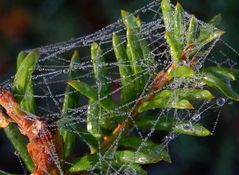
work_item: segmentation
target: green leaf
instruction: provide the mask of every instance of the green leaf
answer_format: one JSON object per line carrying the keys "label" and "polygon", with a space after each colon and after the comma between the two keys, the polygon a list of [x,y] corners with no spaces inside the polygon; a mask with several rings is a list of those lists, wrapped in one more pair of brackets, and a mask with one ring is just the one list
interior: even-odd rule
{"label": "green leaf", "polygon": [[196,19],[193,15],[190,20],[190,21],[187,33],[187,43],[186,47],[187,47],[192,44],[194,43],[195,44],[197,32],[198,30],[198,24]]}
{"label": "green leaf", "polygon": [[108,71],[106,66],[105,59],[104,59],[102,51],[100,47],[97,43],[93,43],[91,46],[91,58],[93,65],[95,80],[100,83],[98,88],[100,88],[100,98],[105,97],[109,100],[111,100],[110,91],[110,85],[107,79],[107,77],[109,77]]}
{"label": "green leaf", "polygon": [[134,92],[134,87],[132,81],[132,70],[130,66],[126,66],[128,63],[129,65],[130,60],[127,55],[125,46],[124,45],[119,37],[114,33],[113,34],[113,45],[114,51],[117,61],[120,75],[121,79],[121,87],[122,85],[121,97],[124,103],[126,103],[131,101],[134,99],[135,99],[136,94]]}
{"label": "green leaf", "polygon": [[148,164],[157,163],[160,161],[165,161],[170,163],[171,161],[170,156],[169,158],[168,152],[160,145],[148,150],[145,153],[140,151],[138,152],[131,151],[127,150],[123,151],[117,151],[116,150],[115,155],[117,162],[127,163],[144,164]]}
{"label": "green leaf", "polygon": [[189,77],[193,75],[194,73],[192,69],[193,68],[191,68],[188,66],[179,66],[175,67],[169,74],[169,77],[171,78],[175,77],[173,78],[188,77]]}
{"label": "green leaf", "polygon": [[165,31],[168,32],[172,31],[174,26],[173,25],[173,13],[171,7],[170,1],[168,0],[162,0],[161,3],[161,8],[163,16],[164,21]]}
{"label": "green leaf", "polygon": [[182,49],[180,45],[181,44],[178,44],[172,32],[166,32],[165,35],[167,42],[169,46],[171,57],[171,58],[174,63],[179,63],[177,62],[181,61],[182,55]]}
{"label": "green leaf", "polygon": [[203,82],[208,86],[212,88],[217,90],[220,93],[224,95],[230,99],[232,100],[239,101],[239,97],[238,93],[233,90],[230,84],[228,84],[219,79],[219,78],[208,72],[204,72],[203,75]]}
{"label": "green leaf", "polygon": [[157,130],[161,131],[174,132],[178,134],[182,134],[196,136],[207,136],[211,135],[211,132],[200,124],[190,124],[190,123],[186,121],[182,121],[173,117],[160,117],[158,122],[156,124],[157,117],[153,116],[147,116],[143,117],[139,117],[136,121],[136,123],[139,129],[147,130],[151,130],[153,127]]}
{"label": "green leaf", "polygon": [[162,94],[164,94],[165,96],[162,95],[162,97],[163,98],[158,98],[148,101],[144,102],[139,106],[138,111],[140,113],[146,111],[155,109],[160,108],[168,108],[185,109],[193,109],[193,107],[189,101],[185,99],[173,98],[171,97],[172,93],[171,91],[162,91]]}
{"label": "green leaf", "polygon": [[207,23],[216,27],[217,27],[221,24],[222,18],[221,14],[219,14],[215,16]]}
{"label": "green leaf", "polygon": [[86,171],[92,169],[96,164],[99,160],[97,155],[96,154],[92,154],[90,155],[86,155],[79,159],[75,161],[75,162],[71,167],[69,170],[71,173],[75,172]]}
{"label": "green leaf", "polygon": [[25,59],[26,55],[22,50],[18,55],[17,60],[17,68],[18,70],[20,66],[24,59]]}
{"label": "green leaf", "polygon": [[[98,103],[98,96],[97,89],[93,88],[89,85],[86,83],[82,81],[72,80],[67,83],[83,95],[89,98],[91,100],[96,102],[94,103]],[[104,99],[99,101],[99,105],[103,107],[104,109],[108,111],[113,110],[115,109],[116,105],[111,99],[106,98]]]}
{"label": "green leaf", "polygon": [[[71,86],[67,85],[65,93],[65,95],[62,110],[62,117],[67,117],[71,115],[68,110],[71,109],[76,108],[79,104],[80,96],[79,92],[74,92],[75,90]],[[76,135],[62,129],[61,128],[60,132],[63,137],[64,145],[64,156],[65,158],[69,156],[74,148],[74,147],[76,140]],[[71,59],[71,62],[69,67],[70,71],[68,77],[70,79],[76,79],[79,75],[80,77],[80,73],[79,69],[75,69],[75,65],[80,63],[80,59],[78,53],[75,51]]]}
{"label": "green leaf", "polygon": [[177,133],[189,135],[196,136],[208,136],[213,134],[207,129],[201,125],[199,124],[191,125],[191,123],[181,123],[183,124],[178,124],[173,127],[173,130]]}
{"label": "green leaf", "polygon": [[178,44],[180,44],[182,47],[183,43],[185,30],[184,19],[184,10],[180,4],[181,3],[177,3],[176,8],[175,6],[174,17],[174,32],[175,38]]}
{"label": "green leaf", "polygon": [[121,16],[125,26],[126,26],[127,29],[130,28],[134,30],[139,30],[138,24],[139,26],[139,20],[137,23],[136,17],[132,14],[126,11],[122,10],[121,11]]}
{"label": "green leaf", "polygon": [[127,28],[127,40],[132,58],[131,63],[134,75],[135,77],[142,76],[134,81],[136,81],[136,88],[138,92],[138,93],[142,92],[142,91],[147,80],[147,76],[143,75],[143,72],[144,74],[146,68],[144,67],[143,66],[142,62],[143,54],[140,46],[139,39],[136,33],[131,28]]}
{"label": "green leaf", "polygon": [[[35,67],[37,63],[39,56],[39,51],[37,50],[33,50],[28,54],[20,65],[15,76],[15,78],[13,84],[13,91],[15,95],[16,93],[16,92],[21,94],[25,94],[28,84],[28,83],[31,78],[31,76],[35,69]],[[20,60],[20,57],[19,58]],[[22,57],[21,58],[22,60]]]}
{"label": "green leaf", "polygon": [[202,47],[211,42],[217,38],[218,38],[224,34],[224,31],[208,26],[210,27],[206,28],[202,27],[201,30],[197,43],[199,44],[199,47]]}
{"label": "green leaf", "polygon": [[36,113],[36,103],[35,101],[33,87],[31,79],[32,73],[34,72],[35,68],[37,62],[39,57],[39,53],[37,50],[33,50],[25,57],[23,56],[25,56],[24,52],[20,52],[17,59],[17,72],[14,79],[13,86],[12,90],[17,100],[20,104],[21,108],[31,113]]}
{"label": "green leaf", "polygon": [[171,98],[173,100],[177,99],[176,98],[180,99],[197,100],[210,100],[214,98],[214,96],[207,90],[197,89],[191,88],[187,88],[189,89],[184,89],[168,90],[164,90],[160,92],[155,95],[154,100],[166,98]]}
{"label": "green leaf", "polygon": [[32,172],[34,168],[34,165],[29,154],[27,150],[27,141],[25,137],[21,134],[16,126],[12,124],[11,123],[8,127],[4,128],[4,131],[6,135],[11,142],[14,147],[21,158],[25,164],[27,168],[30,172]]}

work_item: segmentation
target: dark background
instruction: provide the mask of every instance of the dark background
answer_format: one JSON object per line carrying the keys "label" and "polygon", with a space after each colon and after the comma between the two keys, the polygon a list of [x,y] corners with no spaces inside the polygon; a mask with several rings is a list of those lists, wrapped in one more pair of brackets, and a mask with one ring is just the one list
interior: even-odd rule
{"label": "dark background", "polygon": [[[65,40],[81,36],[92,33],[117,20],[120,15],[120,9],[124,9],[129,11],[133,11],[150,2],[150,0],[70,0],[43,0],[39,1],[25,0],[0,0],[0,82],[4,81],[14,74],[15,68],[15,59],[19,51]],[[215,132],[213,136],[206,138],[196,138],[188,136],[180,136],[173,141],[170,145],[170,151],[173,162],[172,164],[161,163],[157,165],[148,166],[149,175],[227,175],[235,175],[239,174],[239,107],[238,103],[224,106],[221,116]],[[226,32],[224,39],[232,45],[235,49],[239,50],[239,38],[238,31],[239,23],[238,0],[182,0],[181,3],[188,12],[193,14],[200,19],[206,21],[215,15],[221,12],[223,19],[223,28]],[[23,173],[21,165],[10,144],[0,130],[0,169],[16,173]],[[217,113],[213,114],[206,117],[203,122],[211,129],[212,129],[216,119]]]}

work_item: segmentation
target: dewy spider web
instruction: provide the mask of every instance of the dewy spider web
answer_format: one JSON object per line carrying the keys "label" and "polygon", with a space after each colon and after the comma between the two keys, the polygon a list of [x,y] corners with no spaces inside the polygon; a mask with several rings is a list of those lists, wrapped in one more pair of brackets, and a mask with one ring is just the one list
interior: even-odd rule
{"label": "dewy spider web", "polygon": [[[93,42],[97,42],[103,50],[103,54],[107,61],[104,65],[97,65],[106,67],[109,71],[108,84],[117,86],[120,82],[118,66],[131,66],[127,61],[119,65],[114,58],[112,43],[112,32],[118,34],[122,40],[122,44],[126,44],[125,28],[121,18],[119,20],[95,33],[82,37],[73,39],[68,41],[45,46],[39,48],[41,56],[34,74],[32,77],[35,93],[34,97],[37,99],[39,111],[43,119],[50,121],[49,127],[53,128],[57,127],[66,129],[71,132],[80,135],[79,132],[72,127],[76,124],[86,127],[86,117],[88,106],[84,97],[82,95],[81,106],[74,109],[69,109],[73,117],[62,117],[61,110],[64,96],[64,92],[67,81],[69,81],[68,77],[70,60],[66,59],[73,50],[78,50],[81,58],[81,62],[74,65],[74,69],[80,70],[83,73],[76,79],[85,81],[89,83],[100,91],[102,84],[98,81],[95,85],[93,74],[93,66],[90,60],[90,46]],[[171,61],[168,47],[164,35],[164,28],[162,16],[160,9],[160,0],[156,0],[136,11],[135,10],[134,15],[139,16],[142,21],[142,29],[138,34],[148,41],[152,51],[148,57],[141,58],[142,62],[135,63],[144,69],[139,73],[129,85],[134,82],[141,77],[146,74],[153,76],[155,72],[169,68]],[[153,126],[147,133],[139,130],[130,113],[134,110],[134,104],[138,101],[146,96],[146,92],[152,83],[152,77],[149,77],[142,93],[137,96],[140,97],[132,101],[128,104],[124,104],[116,108],[113,112],[119,114],[125,115],[124,108],[129,105],[133,106],[128,112],[126,120],[132,120],[134,125],[134,133],[142,138],[142,142],[136,151],[140,151],[145,142],[150,138],[155,131],[155,126],[162,117],[172,116],[178,119],[178,121],[189,121],[184,127],[190,129],[191,125],[197,123],[206,116],[208,109],[214,109],[219,110],[223,106],[227,99],[222,98],[201,103],[198,108],[191,110],[163,109],[157,110],[157,117]],[[196,68],[198,70],[207,62],[212,65],[220,66],[225,65],[233,68],[238,64],[227,55],[238,58],[239,53],[221,39],[217,39],[204,49],[204,52],[197,53],[196,56],[200,61],[197,63]],[[101,167],[103,163],[108,165],[107,174],[125,174],[130,175],[137,174],[130,168],[129,164],[122,164],[121,167],[115,168],[107,155],[100,152],[98,163],[89,172],[89,174],[95,174],[95,168]],[[202,88],[202,85],[196,83],[199,77],[195,76],[189,80],[182,78],[177,78],[163,88],[168,89],[172,89],[192,87],[197,87]],[[161,139],[161,143],[165,149],[169,142],[175,139],[178,134],[172,132]],[[55,144],[48,142],[52,150],[51,156],[58,168],[61,169],[60,164],[62,161],[55,153]],[[111,157],[117,148],[121,133],[108,150],[112,152]],[[120,91],[123,87],[116,87],[111,91],[110,95],[117,99]],[[144,63],[148,59],[152,59],[152,56],[158,63],[150,67]],[[9,79],[1,84],[1,87],[10,88],[12,79]],[[105,98],[98,93],[98,101],[89,104],[93,106],[96,105]],[[188,26],[191,15],[185,13],[185,24]],[[102,116],[107,116],[107,112],[100,108],[100,112]],[[198,19],[198,23],[208,28],[210,27]],[[70,165],[72,162],[62,162]],[[100,116],[95,116],[96,120]],[[102,170],[99,174],[104,174]],[[35,119],[33,115],[31,120]],[[150,15],[150,21],[144,19],[149,19]]]}

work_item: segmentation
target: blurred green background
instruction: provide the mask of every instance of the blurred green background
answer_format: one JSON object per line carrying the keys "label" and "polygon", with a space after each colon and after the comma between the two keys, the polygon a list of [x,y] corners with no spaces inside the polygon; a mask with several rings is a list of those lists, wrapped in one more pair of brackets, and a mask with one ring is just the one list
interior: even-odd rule
{"label": "blurred green background", "polygon": [[[15,68],[15,60],[16,56],[19,51],[61,41],[67,40],[92,33],[117,20],[120,15],[120,9],[124,9],[129,11],[133,11],[152,1],[149,0],[58,0],[43,0],[39,1],[25,0],[0,0],[0,82],[4,81],[14,74]],[[145,167],[149,171],[149,175],[239,175],[239,105],[235,103],[224,107],[215,132],[213,136],[206,138],[196,138],[188,136],[180,136],[173,141],[170,145],[170,152],[174,163],[170,164],[162,163]],[[223,19],[222,29],[226,31],[224,39],[232,45],[235,49],[239,50],[239,37],[238,33],[239,21],[239,14],[238,10],[239,4],[239,0],[181,0],[180,2],[189,13],[193,13],[199,19],[206,21],[215,15],[221,12]],[[0,169],[17,173],[23,173],[23,169],[12,147],[1,131],[0,146]],[[212,130],[218,113],[213,113],[205,118],[203,122]]]}

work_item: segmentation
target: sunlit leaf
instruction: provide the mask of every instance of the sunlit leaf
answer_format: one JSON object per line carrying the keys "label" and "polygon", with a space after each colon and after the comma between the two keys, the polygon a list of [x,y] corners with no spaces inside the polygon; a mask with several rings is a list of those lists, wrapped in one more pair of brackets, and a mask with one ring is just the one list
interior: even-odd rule
{"label": "sunlit leaf", "polygon": [[166,32],[165,35],[167,42],[169,46],[170,52],[172,59],[173,62],[177,63],[181,60],[182,56],[182,49],[180,45],[176,40],[173,34],[173,32]]}
{"label": "sunlit leaf", "polygon": [[193,107],[191,103],[188,100],[184,99],[179,100],[181,99],[169,100],[168,98],[164,98],[162,99],[158,99],[150,101],[149,101],[142,103],[138,109],[139,114],[140,113],[145,111],[152,110],[159,108],[168,108],[185,109],[193,109]]}
{"label": "sunlit leaf", "polygon": [[163,16],[165,29],[166,32],[169,32],[173,30],[173,12],[171,8],[171,5],[169,0],[162,0],[161,3],[161,8]]}
{"label": "sunlit leaf", "polygon": [[26,56],[18,69],[16,74],[15,77],[13,84],[13,92],[17,92],[21,94],[26,92],[26,87],[27,89],[28,82],[31,78],[31,76],[35,69],[35,67],[37,63],[39,56],[39,51],[37,50],[33,50]]}
{"label": "sunlit leaf", "polygon": [[140,129],[146,130],[150,130],[153,128],[160,131],[174,132],[178,134],[182,134],[196,136],[207,136],[211,135],[211,132],[200,124],[193,124],[187,121],[182,121],[184,120],[177,119],[174,117],[161,117],[159,118],[157,123],[156,124],[157,118],[156,116],[145,116],[143,117],[139,117],[136,121],[137,127]]}
{"label": "sunlit leaf", "polygon": [[115,152],[115,156],[117,161],[124,163],[131,163],[144,164],[148,164],[157,163],[160,161],[172,162],[168,154],[161,145],[157,146],[152,149],[148,150],[148,152],[146,153],[139,151],[135,152],[127,150],[125,151],[119,151]]}
{"label": "sunlit leaf", "polygon": [[179,44],[182,46],[184,38],[185,33],[184,16],[184,10],[180,4],[178,2],[175,8],[174,15],[174,35],[177,42]]}
{"label": "sunlit leaf", "polygon": [[188,66],[178,66],[176,67],[170,72],[169,77],[173,78],[173,77],[177,78],[184,77],[188,77],[192,76],[194,72],[193,72],[192,68],[191,68]]}
{"label": "sunlit leaf", "polygon": [[196,39],[197,32],[198,28],[198,24],[196,19],[193,15],[190,20],[190,21],[187,33],[187,45],[186,45],[187,47],[191,44],[195,43]]}
{"label": "sunlit leaf", "polygon": [[154,100],[166,98],[171,98],[171,100],[173,100],[177,98],[180,99],[197,100],[210,100],[214,98],[214,96],[207,90],[198,89],[194,88],[187,88],[185,89],[168,90],[164,90],[160,92],[155,95]]}

